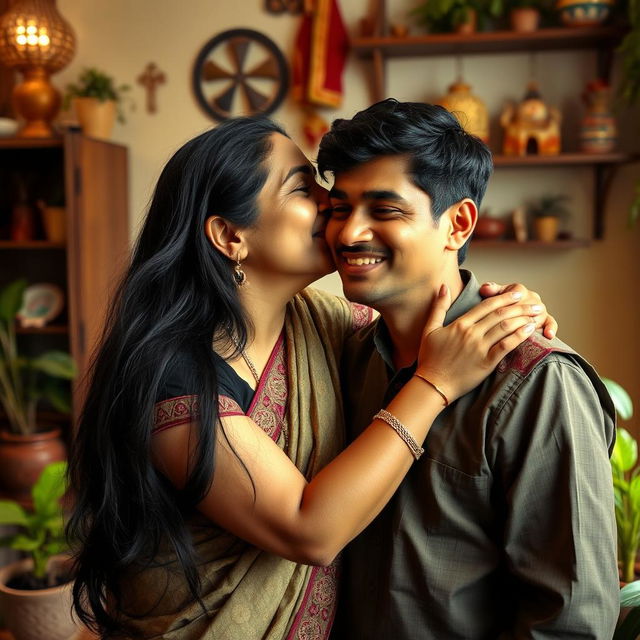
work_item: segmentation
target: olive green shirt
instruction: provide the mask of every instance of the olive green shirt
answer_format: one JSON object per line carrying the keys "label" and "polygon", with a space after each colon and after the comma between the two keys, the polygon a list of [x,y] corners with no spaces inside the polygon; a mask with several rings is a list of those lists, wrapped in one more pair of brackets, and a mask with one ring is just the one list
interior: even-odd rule
{"label": "olive green shirt", "polygon": [[[387,508],[347,549],[341,621],[334,638],[397,640],[429,639],[446,640],[581,638],[605,640],[612,636],[618,613],[618,583],[613,492],[609,457],[614,441],[614,409],[608,394],[590,364],[558,340],[549,341],[536,334],[506,358],[482,384],[447,407],[435,421],[425,443],[425,455],[415,463]],[[415,367],[394,371],[390,338],[382,319],[352,337],[344,367],[348,423],[356,436],[412,375]],[[466,286],[446,316],[449,323],[481,301],[475,277],[463,271]]]}

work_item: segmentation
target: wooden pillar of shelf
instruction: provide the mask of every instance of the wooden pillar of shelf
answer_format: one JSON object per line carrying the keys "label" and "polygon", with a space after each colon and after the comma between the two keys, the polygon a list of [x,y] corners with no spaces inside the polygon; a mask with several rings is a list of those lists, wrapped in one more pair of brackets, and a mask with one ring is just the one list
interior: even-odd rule
{"label": "wooden pillar of shelf", "polygon": [[[0,117],[12,117],[14,112],[12,105],[12,94],[15,78],[15,71],[6,67],[0,63]],[[8,9],[10,3],[9,0],[0,0],[0,16]]]}
{"label": "wooden pillar of shelf", "polygon": [[603,239],[605,229],[604,220],[606,200],[609,189],[616,167],[610,165],[596,164],[594,167],[594,204],[593,235],[594,239]]}
{"label": "wooden pillar of shelf", "polygon": [[372,51],[372,74],[373,78],[372,87],[372,94],[373,102],[377,102],[383,100],[385,96],[385,61],[381,49],[377,48]]}

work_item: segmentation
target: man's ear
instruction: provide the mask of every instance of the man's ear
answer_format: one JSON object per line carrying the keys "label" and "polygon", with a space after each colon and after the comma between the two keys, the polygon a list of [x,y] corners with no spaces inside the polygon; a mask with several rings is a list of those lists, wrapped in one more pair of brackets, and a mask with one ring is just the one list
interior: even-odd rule
{"label": "man's ear", "polygon": [[475,203],[470,198],[465,198],[448,209],[443,215],[447,216],[450,228],[448,234],[446,248],[457,251],[465,244],[472,234],[476,224],[478,216],[478,211]]}
{"label": "man's ear", "polygon": [[217,250],[228,258],[234,261],[242,260],[246,259],[247,251],[241,230],[224,218],[220,216],[210,216],[205,222],[205,233],[209,241],[213,246]]}

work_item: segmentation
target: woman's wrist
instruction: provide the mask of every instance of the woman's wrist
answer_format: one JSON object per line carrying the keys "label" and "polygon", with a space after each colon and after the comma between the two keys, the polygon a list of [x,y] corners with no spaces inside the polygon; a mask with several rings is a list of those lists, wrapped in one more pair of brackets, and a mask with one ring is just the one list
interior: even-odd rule
{"label": "woman's wrist", "polygon": [[416,371],[414,374],[414,376],[428,385],[440,396],[444,404],[445,409],[450,403],[449,399],[443,388],[428,376]]}

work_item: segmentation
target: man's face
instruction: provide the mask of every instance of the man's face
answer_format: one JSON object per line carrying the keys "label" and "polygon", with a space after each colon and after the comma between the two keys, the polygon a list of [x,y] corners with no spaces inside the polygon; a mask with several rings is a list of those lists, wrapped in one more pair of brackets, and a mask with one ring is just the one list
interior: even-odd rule
{"label": "man's face", "polygon": [[449,227],[445,213],[437,225],[432,219],[430,197],[413,183],[408,172],[409,162],[405,156],[383,156],[336,176],[330,195],[333,212],[326,231],[326,239],[331,248],[343,283],[345,294],[349,299],[377,308],[414,302],[425,304],[445,280],[445,268],[450,261],[456,259],[455,253],[445,248]]}

